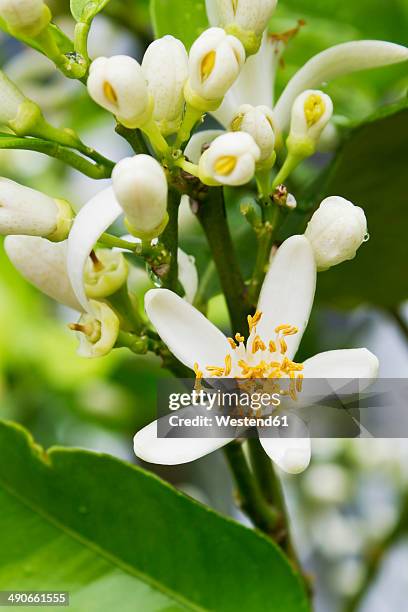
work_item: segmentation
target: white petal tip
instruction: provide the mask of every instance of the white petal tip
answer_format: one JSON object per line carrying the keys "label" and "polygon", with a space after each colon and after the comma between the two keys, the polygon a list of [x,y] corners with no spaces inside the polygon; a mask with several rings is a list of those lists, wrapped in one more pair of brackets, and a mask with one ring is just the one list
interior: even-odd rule
{"label": "white petal tip", "polygon": [[299,474],[306,470],[310,463],[311,456],[309,451],[298,449],[291,449],[285,453],[280,466],[282,470],[288,473],[293,474]]}

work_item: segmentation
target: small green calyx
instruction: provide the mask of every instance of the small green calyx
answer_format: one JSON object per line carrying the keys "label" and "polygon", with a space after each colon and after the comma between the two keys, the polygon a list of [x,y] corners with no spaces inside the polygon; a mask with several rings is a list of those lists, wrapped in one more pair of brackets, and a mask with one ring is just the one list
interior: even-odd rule
{"label": "small green calyx", "polygon": [[191,88],[189,80],[185,83],[184,92],[184,96],[186,101],[190,106],[199,111],[203,113],[216,111],[221,105],[224,99],[208,100],[204,98],[198,94]]}
{"label": "small green calyx", "polygon": [[240,40],[245,49],[246,55],[248,57],[255,54],[259,51],[262,41],[262,36],[257,34],[253,31],[249,31],[243,30],[240,26],[235,23],[231,23],[224,28],[227,33],[234,36]]}
{"label": "small green calyx", "polygon": [[316,143],[313,139],[309,138],[298,138],[291,136],[289,136],[286,142],[288,150],[291,156],[295,157],[301,160],[308,158],[315,154],[316,150]]}
{"label": "small green calyx", "polygon": [[131,234],[139,239],[144,242],[150,241],[160,236],[163,232],[167,225],[169,220],[169,216],[167,212],[162,222],[155,228],[150,231],[145,231],[141,229],[136,228],[129,223],[128,219],[125,218],[124,222],[125,226]]}
{"label": "small green calyx", "polygon": [[37,128],[42,125],[45,121],[40,108],[36,103],[28,99],[23,101],[18,108],[17,114],[15,118],[9,122],[9,127],[19,136],[33,135]]}
{"label": "small green calyx", "polygon": [[98,249],[92,252],[84,272],[84,278],[85,290],[88,297],[96,299],[105,298],[117,292],[124,284],[127,280],[128,274],[128,265],[122,253],[113,251],[109,249]]}

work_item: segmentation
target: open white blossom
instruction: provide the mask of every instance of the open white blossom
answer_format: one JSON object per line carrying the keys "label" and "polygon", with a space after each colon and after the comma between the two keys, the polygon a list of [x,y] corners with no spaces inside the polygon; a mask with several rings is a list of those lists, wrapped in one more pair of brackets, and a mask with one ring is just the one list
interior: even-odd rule
{"label": "open white blossom", "polygon": [[326,270],[333,266],[354,258],[358,249],[367,238],[367,221],[363,209],[343,198],[338,196],[332,196],[325,199],[313,215],[307,227],[305,234],[313,249],[317,266],[320,271]]}
{"label": "open white blossom", "polygon": [[[193,370],[197,377],[222,379],[230,377],[243,378],[267,378],[271,375],[285,378],[300,386],[304,378],[360,379],[363,387],[376,377],[378,372],[378,359],[366,349],[337,350],[319,354],[299,364],[294,360],[300,341],[307,325],[313,302],[316,282],[316,266],[313,251],[305,236],[292,236],[283,243],[273,260],[264,282],[255,315],[248,318],[250,333],[246,342],[240,330],[234,338],[228,338],[221,332],[197,310],[172,292],[164,289],[153,289],[146,294],[145,303],[147,315],[170,350],[182,363]],[[156,421],[136,433],[134,447],[137,456],[151,463],[168,464],[185,463],[199,458],[228,443],[231,439],[219,438],[194,439],[169,437],[158,438]],[[269,438],[260,427],[259,432],[260,442],[269,456],[284,470],[293,473],[301,472],[309,464],[311,452],[310,440],[305,434],[305,424],[298,418],[299,438]]]}
{"label": "open white blossom", "polygon": [[225,94],[237,78],[245,60],[245,51],[240,41],[233,36],[227,35],[223,29],[214,27],[206,30],[196,39],[191,48],[189,55],[189,76],[185,89],[186,100],[194,107],[204,111],[210,110],[212,105],[216,108],[220,105]]}
{"label": "open white blossom", "polygon": [[77,332],[77,336],[79,341],[78,354],[83,357],[90,358],[101,357],[110,353],[116,343],[120,328],[120,324],[119,319],[115,312],[106,303],[93,300],[90,301],[92,314],[87,312],[81,315],[78,323],[69,325],[72,330]]}
{"label": "open white blossom", "polygon": [[51,18],[51,14],[47,5],[41,0],[0,0],[0,16],[6,23],[10,30],[19,33],[32,37],[37,36],[48,24]]}
{"label": "open white blossom", "polygon": [[184,98],[183,89],[188,76],[188,54],[182,42],[172,36],[167,35],[151,43],[145,53],[142,63],[142,69],[148,84],[148,90],[154,101],[154,110],[153,117],[164,135],[172,134],[179,129],[183,115],[184,105]]}
{"label": "open white blossom", "polygon": [[112,174],[113,188],[117,199],[125,213],[127,227],[132,234],[143,239],[151,239],[160,235],[168,222],[167,205],[168,186],[165,173],[161,164],[149,155],[140,154],[122,159],[115,167]]}
{"label": "open white blossom", "polygon": [[63,200],[53,199],[43,193],[2,177],[0,181],[0,234],[25,234],[35,236],[42,236],[54,241],[64,240],[67,236],[72,223],[73,214],[70,205]]}
{"label": "open white blossom", "polygon": [[254,175],[256,163],[260,158],[261,154],[259,147],[251,136],[245,132],[230,132],[222,135],[215,139],[207,150],[202,155],[199,162],[199,172],[201,181],[206,184],[211,185],[217,185],[221,184],[235,186],[245,184],[251,180]]}
{"label": "open white blossom", "polygon": [[118,121],[126,127],[131,128],[139,127],[150,119],[153,111],[153,101],[148,91],[146,79],[138,62],[129,56],[118,55],[110,57],[100,57],[93,61],[90,67],[87,85],[89,94],[95,102],[115,115]]}

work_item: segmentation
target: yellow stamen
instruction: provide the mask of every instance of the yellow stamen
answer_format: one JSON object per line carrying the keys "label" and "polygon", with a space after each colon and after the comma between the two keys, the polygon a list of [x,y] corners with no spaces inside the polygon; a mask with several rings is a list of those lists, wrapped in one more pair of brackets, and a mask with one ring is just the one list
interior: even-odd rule
{"label": "yellow stamen", "polygon": [[304,105],[304,110],[307,124],[309,128],[315,125],[321,118],[325,112],[325,104],[321,96],[317,94],[311,94],[307,99]]}
{"label": "yellow stamen", "polygon": [[194,363],[194,372],[196,376],[197,379],[199,379],[203,378],[203,372],[199,369],[199,365],[196,361],[196,363]]}
{"label": "yellow stamen", "polygon": [[235,338],[236,341],[240,343],[245,341],[244,335],[243,337],[240,333],[236,333]]}
{"label": "yellow stamen", "polygon": [[225,358],[225,369],[224,374],[225,376],[229,376],[231,372],[232,366],[232,362],[231,355],[227,355]]}
{"label": "yellow stamen", "polygon": [[303,382],[304,377],[303,374],[299,374],[296,380],[296,388],[299,394],[300,392],[301,394]]}
{"label": "yellow stamen", "polygon": [[216,59],[216,52],[212,49],[203,59],[201,65],[201,78],[203,82],[209,77],[214,68]]}
{"label": "yellow stamen", "polygon": [[105,81],[103,85],[103,91],[105,96],[108,100],[110,102],[113,104],[117,105],[118,100],[117,95],[114,89],[111,84],[107,81]]}
{"label": "yellow stamen", "polygon": [[272,353],[276,352],[276,344],[275,342],[271,340],[269,343],[269,351]]}
{"label": "yellow stamen", "polygon": [[286,336],[294,335],[298,333],[298,328],[294,326],[293,326],[288,329],[283,331],[283,335]]}
{"label": "yellow stamen", "polygon": [[291,329],[292,327],[291,325],[285,324],[281,324],[275,328],[275,333],[278,334],[282,331],[285,330]]}
{"label": "yellow stamen", "polygon": [[254,339],[253,341],[252,348],[252,353],[255,354],[258,350],[262,350],[262,351],[266,350],[266,346],[258,334]]}
{"label": "yellow stamen", "polygon": [[237,346],[235,342],[234,339],[231,338],[227,338],[228,341],[232,349],[234,350],[238,347]]}
{"label": "yellow stamen", "polygon": [[258,311],[257,310],[253,316],[249,315],[248,315],[247,319],[250,333],[256,327],[260,320],[262,316],[262,312]]}
{"label": "yellow stamen", "polygon": [[280,352],[283,356],[287,351],[287,345],[286,341],[282,338],[280,340]]}
{"label": "yellow stamen", "polygon": [[236,15],[238,7],[238,1],[240,0],[231,0],[232,2],[232,6],[234,15]]}
{"label": "yellow stamen", "polygon": [[217,174],[222,176],[226,176],[232,173],[236,166],[237,162],[237,158],[234,156],[222,156],[214,163],[214,169]]}
{"label": "yellow stamen", "polygon": [[224,373],[224,368],[217,366],[206,366],[206,370],[212,375],[216,377],[222,377]]}
{"label": "yellow stamen", "polygon": [[240,131],[241,129],[242,124],[244,116],[244,114],[243,113],[239,113],[232,121],[230,125],[230,130],[233,131]]}

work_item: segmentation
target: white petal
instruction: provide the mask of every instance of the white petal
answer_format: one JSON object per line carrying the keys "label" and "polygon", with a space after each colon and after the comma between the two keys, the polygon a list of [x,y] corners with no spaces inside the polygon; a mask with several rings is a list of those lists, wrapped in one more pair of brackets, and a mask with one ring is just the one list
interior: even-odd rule
{"label": "white petal", "polygon": [[189,368],[193,369],[195,363],[199,363],[200,369],[204,369],[207,365],[223,366],[225,357],[230,351],[230,346],[225,336],[199,311],[172,291],[165,289],[152,289],[145,296],[145,308],[148,316],[162,339],[176,357]]}
{"label": "white petal", "polygon": [[[218,431],[214,430],[215,438],[209,438],[157,437],[159,421],[154,421],[136,434],[134,438],[134,453],[141,459],[150,463],[166,465],[174,465],[187,463],[193,461],[213,452],[229,443],[234,438],[220,438],[215,436]],[[191,417],[198,416],[203,409],[201,407],[193,406],[174,413],[176,416]],[[171,432],[167,417],[162,417],[162,427],[167,426]],[[203,415],[209,416],[204,409]],[[163,429],[159,429],[162,436],[163,434]]]}
{"label": "white petal", "polygon": [[198,275],[194,257],[185,253],[182,249],[179,248],[177,257],[179,270],[178,273],[179,280],[184,289],[185,293],[184,299],[188,302],[192,304],[194,300],[198,287]]}
{"label": "white petal", "polygon": [[301,68],[289,82],[281,96],[274,110],[275,118],[281,130],[286,130],[289,124],[291,111],[294,100],[302,91],[322,86],[322,84],[342,75],[358,71],[402,62],[408,60],[408,49],[404,46],[382,41],[364,40],[345,43],[332,47],[316,55]]}
{"label": "white petal", "polygon": [[276,327],[282,324],[295,325],[299,329],[298,334],[286,337],[288,348],[288,358],[293,359],[309,319],[314,297],[316,284],[316,266],[313,251],[307,239],[303,236],[292,236],[283,243],[273,259],[262,288],[257,309],[263,313],[261,320],[257,327],[257,332],[266,342],[274,338]]}
{"label": "white petal", "polygon": [[195,133],[191,138],[184,152],[184,153],[188,160],[197,165],[199,161],[202,154],[202,150],[203,146],[211,144],[214,139],[223,134],[224,134],[224,130],[206,130],[199,132]]}
{"label": "white petal", "polygon": [[365,348],[358,349],[349,349],[329,351],[321,353],[305,361],[303,372],[305,378],[329,379],[333,390],[344,388],[344,379],[352,380],[356,379],[360,379],[359,390],[361,391],[367,387],[378,375],[379,363],[377,357]]}
{"label": "white petal", "polygon": [[214,27],[219,25],[219,15],[218,11],[217,2],[219,0],[206,0],[205,2],[207,15],[210,26]]}
{"label": "white petal", "polygon": [[268,456],[283,470],[288,473],[295,474],[301,473],[308,467],[311,457],[311,443],[308,430],[306,424],[299,418],[292,414],[290,414],[290,421],[292,428],[292,433],[297,433],[305,437],[296,438],[292,437],[262,437],[263,428],[258,428],[260,442]]}
{"label": "white petal", "polygon": [[92,198],[80,211],[76,217],[71,230],[68,240],[67,265],[69,277],[75,294],[82,307],[86,310],[90,309],[89,303],[85,293],[83,278],[84,268],[88,257],[94,246],[100,237],[107,229],[123,212],[115,197],[112,187],[108,187]]}
{"label": "white petal", "polygon": [[232,89],[239,106],[243,104],[249,104],[253,106],[265,105],[272,109],[273,101],[274,85],[276,70],[280,55],[276,44],[270,41],[265,33],[261,47],[257,54],[249,57],[244,65],[238,78]]}

